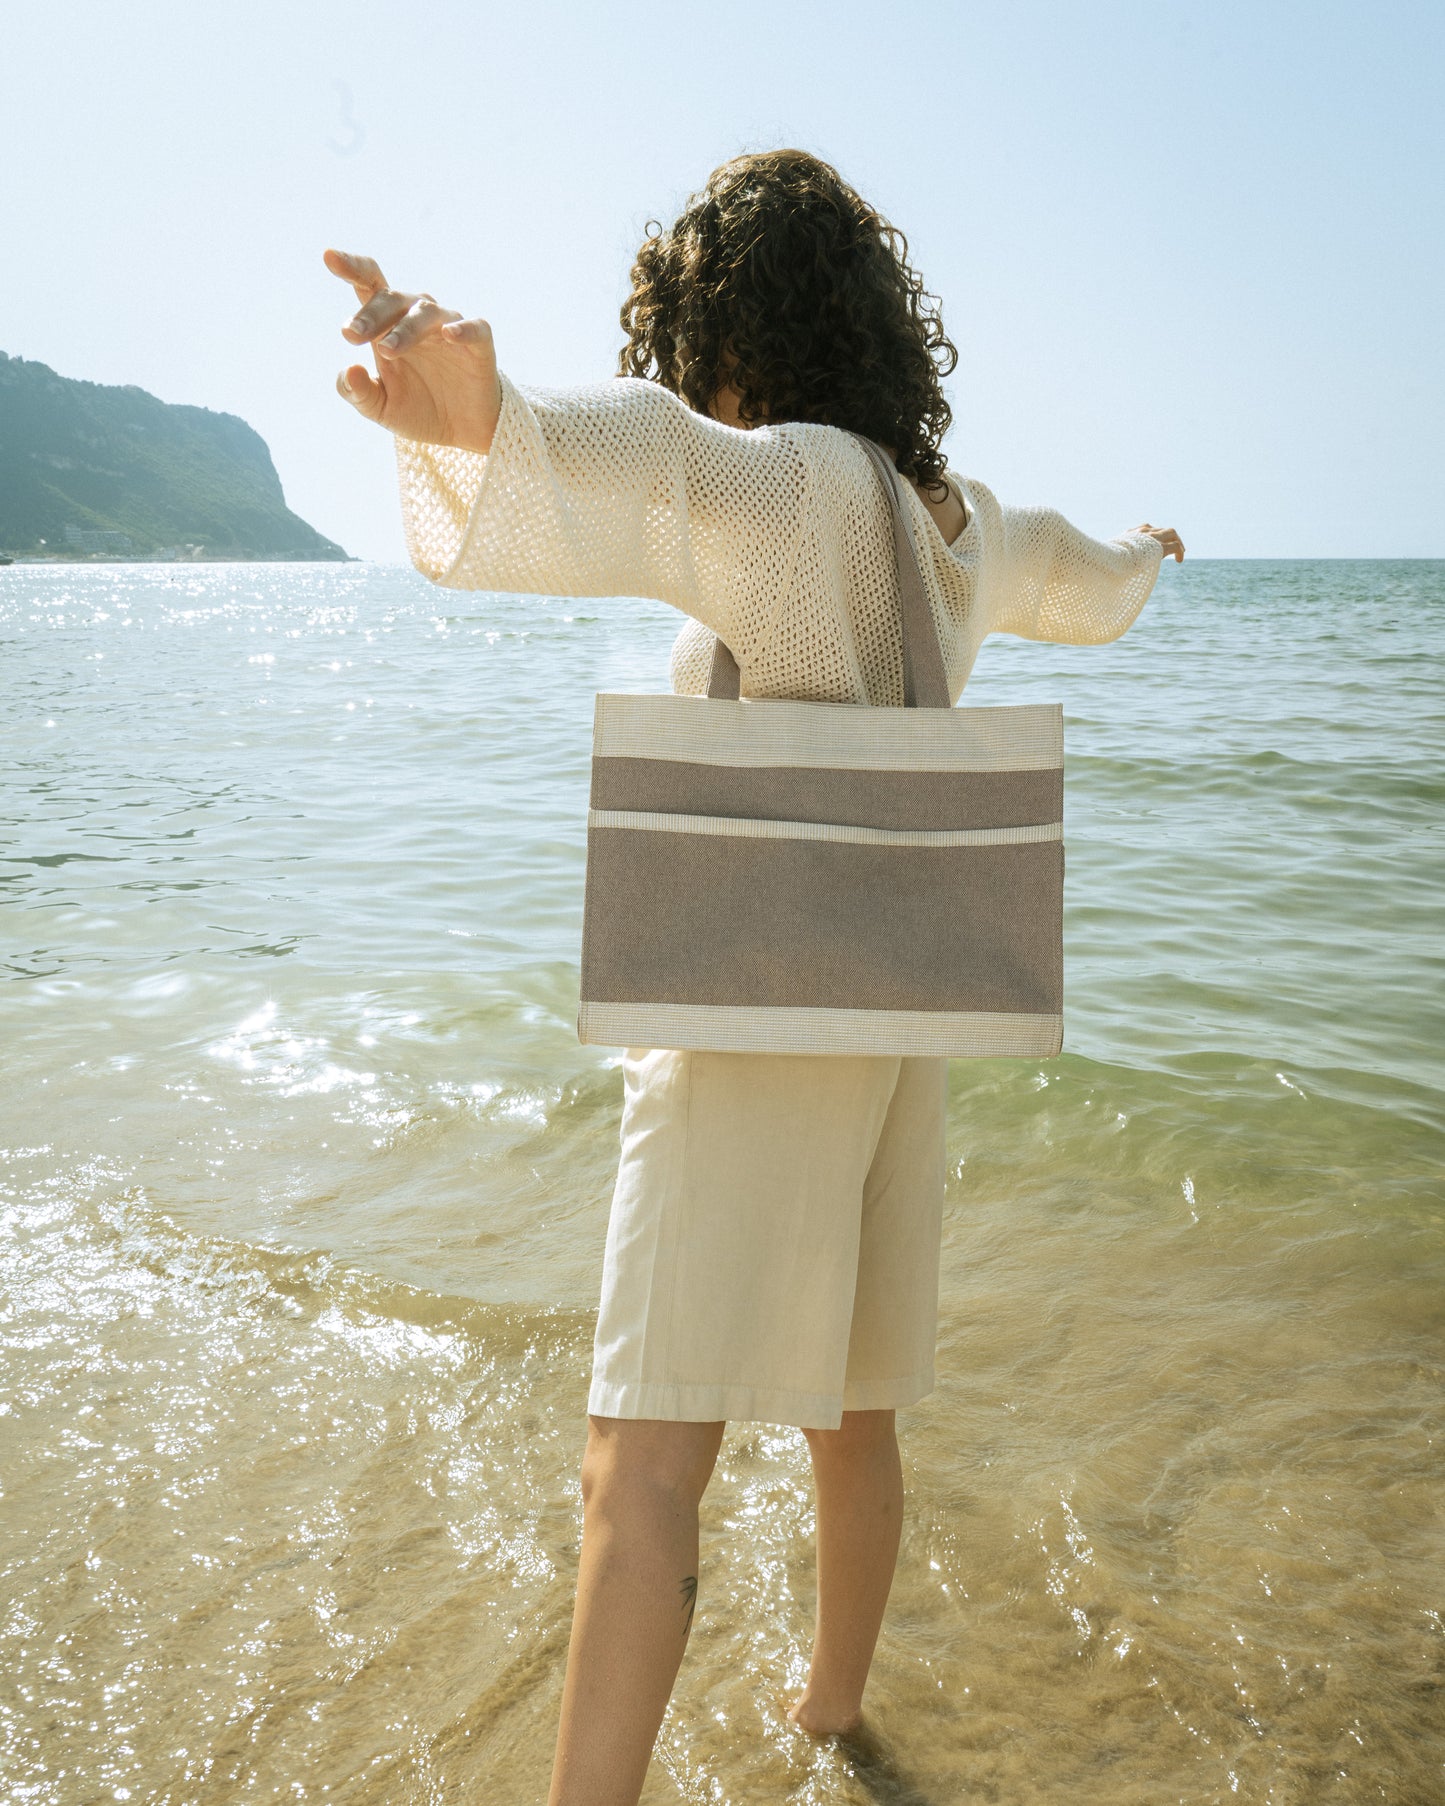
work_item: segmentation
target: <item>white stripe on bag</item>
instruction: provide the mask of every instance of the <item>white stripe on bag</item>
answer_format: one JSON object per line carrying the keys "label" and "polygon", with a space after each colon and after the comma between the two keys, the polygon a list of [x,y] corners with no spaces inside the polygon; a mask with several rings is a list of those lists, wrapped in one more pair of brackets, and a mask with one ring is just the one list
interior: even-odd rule
{"label": "white stripe on bag", "polygon": [[742,838],[823,841],[903,847],[962,847],[1057,841],[1062,839],[1062,822],[964,830],[892,830],[838,824],[591,809],[588,814],[588,827],[694,835],[711,835]]}

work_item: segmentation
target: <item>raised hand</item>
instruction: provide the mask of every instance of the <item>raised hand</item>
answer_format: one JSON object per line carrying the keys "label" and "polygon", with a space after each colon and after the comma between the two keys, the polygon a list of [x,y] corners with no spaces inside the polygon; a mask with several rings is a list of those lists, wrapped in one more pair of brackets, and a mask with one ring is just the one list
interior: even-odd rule
{"label": "raised hand", "polygon": [[329,271],[351,284],[361,305],[340,331],[348,343],[371,345],[376,365],[375,377],[361,364],[351,364],[337,376],[337,391],[362,414],[401,437],[485,453],[489,450],[500,409],[501,394],[491,327],[482,319],[464,320],[458,312],[441,307],[430,294],[411,294],[391,289],[373,259],[327,249],[323,257]]}
{"label": "raised hand", "polygon": [[1163,548],[1166,557],[1172,554],[1178,562],[1182,562],[1185,555],[1185,549],[1176,530],[1169,528],[1155,528],[1148,523],[1144,523],[1131,531],[1146,533],[1158,540]]}

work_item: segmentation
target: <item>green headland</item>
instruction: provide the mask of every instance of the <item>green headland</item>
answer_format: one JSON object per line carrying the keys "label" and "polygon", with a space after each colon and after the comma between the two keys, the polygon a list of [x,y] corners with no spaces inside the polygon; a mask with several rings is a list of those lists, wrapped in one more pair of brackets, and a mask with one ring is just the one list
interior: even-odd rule
{"label": "green headland", "polygon": [[348,554],[288,509],[266,442],[239,417],[197,406],[168,404],[134,385],[112,386],[63,377],[44,364],[0,353],[0,556],[13,560],[347,560]]}

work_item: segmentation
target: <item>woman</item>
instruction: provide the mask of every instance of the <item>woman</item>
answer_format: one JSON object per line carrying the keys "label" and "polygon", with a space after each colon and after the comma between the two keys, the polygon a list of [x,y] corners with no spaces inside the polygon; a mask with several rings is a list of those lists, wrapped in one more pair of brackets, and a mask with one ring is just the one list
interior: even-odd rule
{"label": "woman", "polygon": [[[1145,525],[1106,543],[1089,539],[1052,510],[1003,508],[983,483],[948,472],[938,446],[952,418],[938,383],[957,358],[899,234],[824,162],[784,149],[724,164],[668,231],[650,226],[622,315],[621,379],[565,392],[522,389],[498,370],[490,328],[422,295],[392,291],[373,261],[328,250],[327,267],[354,286],[360,305],[342,336],[374,348],[376,376],[353,364],[337,380],[343,396],[395,436],[408,547],[415,566],[442,586],[578,596],[657,596],[689,616],[672,652],[673,689],[704,692],[716,635],[739,662],[743,696],[903,703],[894,555],[882,489],[849,428],[884,444],[916,496],[913,525],[955,702],[988,631],[1085,645],[1117,639],[1143,608],[1165,551],[1184,557],[1175,532]],[[798,1425],[808,1440],[816,1483],[818,1598],[812,1670],[789,1716],[812,1735],[853,1734],[899,1548],[903,1490],[893,1414],[932,1388],[944,1165],[944,1059],[757,1055],[627,1049],[622,1150],[607,1239],[583,1468],[584,1534],[550,1806],[633,1806],[694,1618],[698,1508],[729,1417]]]}

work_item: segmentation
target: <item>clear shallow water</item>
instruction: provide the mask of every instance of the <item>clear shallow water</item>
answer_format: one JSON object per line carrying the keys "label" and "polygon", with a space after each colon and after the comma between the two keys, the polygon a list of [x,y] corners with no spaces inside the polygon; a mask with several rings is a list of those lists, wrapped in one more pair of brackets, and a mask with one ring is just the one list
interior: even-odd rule
{"label": "clear shallow water", "polygon": [[[621,1092],[614,1057],[573,1032],[591,692],[663,686],[675,615],[658,605],[453,595],[391,567],[15,567],[0,572],[3,726],[0,1190],[0,1769],[14,1801],[541,1801],[545,1793],[575,1566],[586,1377]],[[1063,699],[1068,741],[1065,1053],[1058,1060],[954,1063],[939,1389],[902,1419],[910,1521],[868,1703],[896,1766],[872,1774],[787,1730],[780,1710],[805,1668],[811,1609],[810,1497],[800,1436],[735,1426],[706,1502],[699,1617],[645,1798],[699,1802],[1438,1802],[1445,1794],[1445,1233],[1445,1092],[1440,1059],[1444,565],[1224,562],[1169,567],[1138,625],[1107,648],[987,641],[966,702]]]}

